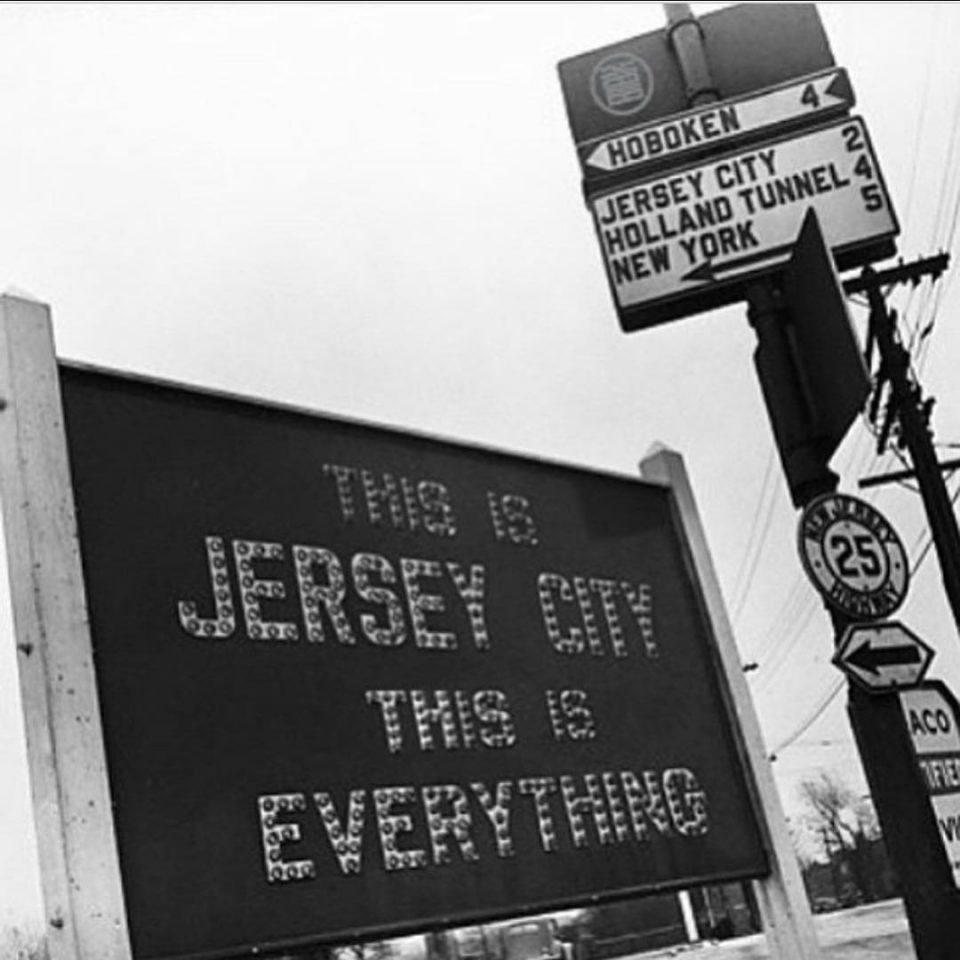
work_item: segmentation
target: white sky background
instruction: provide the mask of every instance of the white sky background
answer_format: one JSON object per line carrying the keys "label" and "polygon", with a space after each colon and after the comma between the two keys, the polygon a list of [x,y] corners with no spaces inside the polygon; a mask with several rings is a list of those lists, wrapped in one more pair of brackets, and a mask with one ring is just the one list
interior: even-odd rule
{"label": "white sky background", "polygon": [[[657,439],[683,452],[745,657],[762,663],[750,676],[770,748],[797,732],[835,684],[828,620],[801,572],[794,548],[795,520],[778,467],[764,487],[773,446],[752,365],[753,336],[741,305],[628,336],[620,333],[586,208],[556,71],[558,60],[664,25],[660,3],[252,4],[0,3],[0,287],[14,286],[52,304],[59,352],[65,357],[249,394],[631,475],[638,460]],[[820,3],[837,63],[848,69],[903,225],[902,255],[933,254],[945,241],[959,164],[948,154],[960,112],[960,8],[953,3]],[[40,915],[12,637],[4,594],[0,627],[11,638],[0,651],[0,924]],[[921,378],[938,401],[934,421],[939,441],[960,441],[958,297],[952,283],[941,283],[940,311]],[[832,766],[861,788],[840,695],[781,755],[775,766],[792,810],[797,775]],[[940,651],[932,675],[960,678],[960,643],[943,599],[935,557],[928,555],[899,617]],[[875,497],[915,557],[922,524],[916,493],[890,486]],[[856,478],[882,470],[859,424],[838,457],[843,491],[856,493]],[[909,320],[925,317],[923,289],[910,300]],[[759,558],[749,549],[761,528],[768,532]]]}

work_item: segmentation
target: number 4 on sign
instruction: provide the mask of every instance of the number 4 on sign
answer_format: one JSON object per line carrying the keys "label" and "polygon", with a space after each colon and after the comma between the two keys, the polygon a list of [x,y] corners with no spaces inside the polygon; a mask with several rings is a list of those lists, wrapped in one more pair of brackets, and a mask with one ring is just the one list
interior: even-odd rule
{"label": "number 4 on sign", "polygon": [[738,118],[742,130],[757,130],[796,120],[812,113],[821,114],[849,109],[854,103],[854,96],[846,71],[838,68],[817,76],[810,77],[806,82],[794,83],[767,90],[736,103]]}

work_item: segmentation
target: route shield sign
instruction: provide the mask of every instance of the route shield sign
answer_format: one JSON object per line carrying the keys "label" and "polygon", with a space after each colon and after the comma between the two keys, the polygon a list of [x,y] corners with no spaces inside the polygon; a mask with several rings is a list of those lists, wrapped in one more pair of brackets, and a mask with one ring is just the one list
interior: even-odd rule
{"label": "route shield sign", "polygon": [[799,552],[807,576],[828,602],[842,613],[855,620],[876,620],[889,615],[901,605],[907,594],[909,570],[905,548],[893,527],[871,504],[849,495],[830,493],[817,498],[807,505],[801,516],[798,531]]}
{"label": "route shield sign", "polygon": [[856,266],[893,253],[898,224],[862,119],[853,118],[800,135],[756,146],[675,171],[633,182],[630,186],[596,195],[589,201],[611,289],[623,329],[631,331],[742,299],[746,282],[782,266],[789,258],[807,212],[812,207],[840,268]]}
{"label": "route shield sign", "polygon": [[853,624],[846,629],[832,662],[860,685],[871,692],[884,692],[893,689],[916,686],[924,678],[935,652],[921,639],[899,622]]}
{"label": "route shield sign", "polygon": [[899,698],[916,757],[937,821],[940,836],[956,885],[960,888],[960,722],[957,702],[951,691],[942,682],[932,681],[914,689],[902,691]]}

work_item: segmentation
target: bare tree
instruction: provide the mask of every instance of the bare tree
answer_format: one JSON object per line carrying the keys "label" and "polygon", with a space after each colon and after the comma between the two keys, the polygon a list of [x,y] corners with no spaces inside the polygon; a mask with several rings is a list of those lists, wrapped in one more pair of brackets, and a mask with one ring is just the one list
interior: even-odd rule
{"label": "bare tree", "polygon": [[820,841],[820,845],[832,867],[836,869],[835,887],[840,892],[851,883],[856,888],[855,892],[869,899],[873,899],[873,885],[865,861],[865,851],[869,842],[879,837],[879,827],[870,805],[862,801],[836,773],[821,771],[817,776],[800,781],[798,792],[808,811],[805,823],[809,832]]}

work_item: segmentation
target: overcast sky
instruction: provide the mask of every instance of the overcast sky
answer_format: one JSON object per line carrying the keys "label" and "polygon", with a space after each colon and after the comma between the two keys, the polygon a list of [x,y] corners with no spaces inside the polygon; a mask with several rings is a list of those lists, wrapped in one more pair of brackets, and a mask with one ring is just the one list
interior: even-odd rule
{"label": "overcast sky", "polygon": [[[508,3],[403,4],[0,3],[0,282],[52,304],[59,355],[627,474],[656,440],[684,454],[745,659],[761,663],[751,677],[769,748],[783,744],[776,766],[790,808],[797,775],[827,766],[862,784],[836,685],[829,624],[795,557],[795,526],[752,367],[753,338],[742,304],[630,335],[620,332],[586,208],[555,67],[562,59],[663,25],[660,3]],[[902,224],[902,256],[932,254],[950,241],[957,198],[960,12],[955,4],[827,3],[818,5],[838,64],[848,69]],[[12,640],[0,651],[0,923],[40,914]],[[959,338],[956,287],[948,278],[933,299],[926,288],[897,298],[910,331],[939,318],[923,341],[922,382],[938,400],[933,419],[939,441],[960,442]],[[935,557],[925,555],[899,617],[939,650],[933,676],[960,679],[959,638],[943,601]],[[916,493],[893,485],[872,497],[898,528],[913,559],[926,543]],[[868,432],[858,423],[836,459],[844,490],[855,494],[857,478],[894,467],[875,460]],[[0,629],[12,636],[4,594]],[[700,14],[722,5],[693,4]]]}

